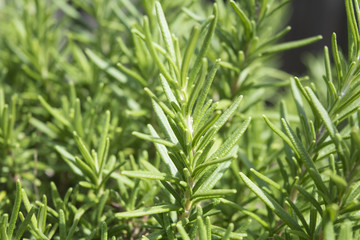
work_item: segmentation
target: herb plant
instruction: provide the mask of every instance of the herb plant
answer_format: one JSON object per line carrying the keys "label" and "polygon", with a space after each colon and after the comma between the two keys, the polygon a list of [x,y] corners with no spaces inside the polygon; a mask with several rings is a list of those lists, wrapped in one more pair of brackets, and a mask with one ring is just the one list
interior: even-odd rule
{"label": "herb plant", "polygon": [[344,0],[348,23],[348,51],[343,53],[338,47],[336,33],[332,38],[332,46],[325,47],[323,56],[314,60],[322,69],[310,67],[310,76],[294,76],[281,70],[281,52],[306,45],[321,40],[318,36],[287,42],[280,41],[291,29],[283,24],[291,1],[279,0],[222,1],[215,2],[186,0],[138,1],[121,0],[72,1],[4,0],[0,5],[0,230],[1,239],[285,239],[359,239],[360,179],[359,163],[360,155],[360,92],[359,69],[360,40],[359,29],[360,7],[358,0]]}

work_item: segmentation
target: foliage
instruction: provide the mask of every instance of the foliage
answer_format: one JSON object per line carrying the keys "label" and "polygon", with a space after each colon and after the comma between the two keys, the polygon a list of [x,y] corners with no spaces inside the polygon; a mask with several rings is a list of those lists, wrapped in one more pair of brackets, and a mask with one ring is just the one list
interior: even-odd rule
{"label": "foliage", "polygon": [[359,66],[360,46],[359,29],[360,7],[358,0],[345,0],[348,23],[348,50],[345,54],[338,49],[336,33],[332,38],[332,46],[324,48],[323,68],[319,70],[319,60],[313,60],[311,77],[295,77],[281,70],[281,52],[316,42],[321,36],[280,43],[290,27],[283,26],[289,1],[282,0],[218,1],[211,5],[208,1],[179,0],[173,1],[138,1],[120,0],[75,1],[4,0],[0,5],[0,157],[0,239],[279,239],[359,239],[360,179],[359,163],[360,155],[360,95]]}

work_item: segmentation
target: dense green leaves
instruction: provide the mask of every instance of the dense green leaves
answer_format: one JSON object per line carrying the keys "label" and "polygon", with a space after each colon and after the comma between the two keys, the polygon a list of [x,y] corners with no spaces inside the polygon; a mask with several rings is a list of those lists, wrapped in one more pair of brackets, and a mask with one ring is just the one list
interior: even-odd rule
{"label": "dense green leaves", "polygon": [[281,40],[292,28],[284,26],[289,0],[213,1],[172,0],[149,1],[131,0],[64,1],[5,0],[0,7],[0,239],[190,239],[359,239],[360,153],[360,99],[359,62],[360,44],[359,29],[360,7],[358,0],[344,0],[348,30],[348,48],[345,54],[338,45],[338,35],[333,34],[331,46],[324,48],[324,58],[309,57],[309,77],[295,77],[279,69],[279,53],[319,41],[320,35],[288,42]]}

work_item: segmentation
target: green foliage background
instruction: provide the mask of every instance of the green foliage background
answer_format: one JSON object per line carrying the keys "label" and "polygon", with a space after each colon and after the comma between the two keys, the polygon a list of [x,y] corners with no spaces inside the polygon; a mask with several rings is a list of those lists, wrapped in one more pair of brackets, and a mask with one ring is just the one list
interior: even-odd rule
{"label": "green foliage background", "polygon": [[0,7],[0,239],[279,239],[359,239],[360,179],[359,165],[360,151],[360,94],[359,65],[360,43],[359,29],[360,7],[358,0],[344,0],[348,21],[348,51],[343,53],[338,49],[336,33],[332,38],[332,46],[325,47],[323,59],[313,59],[310,77],[295,77],[281,70],[281,52],[316,42],[322,37],[316,36],[291,42],[280,41],[292,28],[285,26],[290,0],[219,1],[169,0],[156,1],[104,0],[43,1],[37,0],[2,0]]}

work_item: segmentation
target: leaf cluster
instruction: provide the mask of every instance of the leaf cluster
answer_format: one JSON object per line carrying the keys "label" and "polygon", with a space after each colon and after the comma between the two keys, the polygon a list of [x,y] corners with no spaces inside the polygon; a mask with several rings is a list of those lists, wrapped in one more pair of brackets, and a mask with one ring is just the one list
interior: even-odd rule
{"label": "leaf cluster", "polygon": [[319,36],[287,42],[279,42],[291,29],[284,26],[289,0],[214,1],[212,5],[208,1],[178,0],[170,1],[140,0],[136,1],[124,0],[71,1],[5,0],[0,6],[0,193],[0,239],[298,239],[359,239],[360,184],[359,159],[360,155],[359,64],[360,45],[359,30],[360,6],[358,0],[344,0],[348,22],[348,52],[343,54],[339,49],[335,32],[332,38],[332,46],[323,48],[323,79],[293,76],[279,69],[281,52],[321,40]]}

